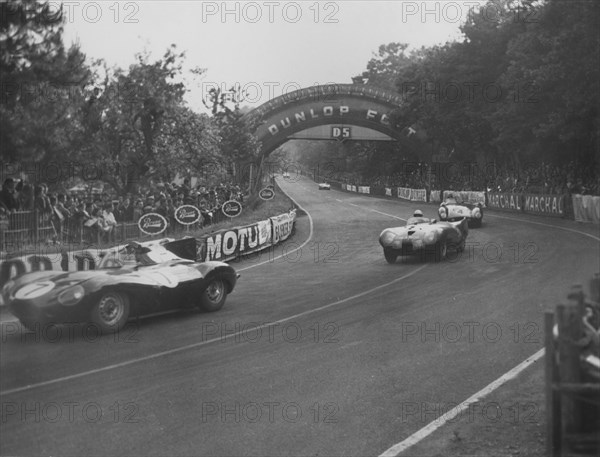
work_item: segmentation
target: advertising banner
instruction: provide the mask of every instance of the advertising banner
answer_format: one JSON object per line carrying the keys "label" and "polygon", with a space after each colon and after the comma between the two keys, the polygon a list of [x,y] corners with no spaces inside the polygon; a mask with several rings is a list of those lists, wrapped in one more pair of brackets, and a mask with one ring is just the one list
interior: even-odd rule
{"label": "advertising banner", "polygon": [[287,239],[290,235],[292,231],[295,219],[296,214],[295,209],[294,211],[274,217],[270,218],[271,223],[272,227],[272,244],[275,244],[279,242]]}
{"label": "advertising banner", "polygon": [[486,204],[485,192],[481,191],[461,191],[447,190],[443,192],[443,199],[445,200],[449,194],[454,195],[456,199],[462,202],[474,204],[480,203],[484,208]]}
{"label": "advertising banner", "polygon": [[390,196],[391,198],[392,194],[392,189],[388,187],[386,187],[385,190],[385,194],[386,196]]}
{"label": "advertising banner", "polygon": [[433,202],[441,202],[441,191],[439,190],[432,190],[430,193],[430,201]]}
{"label": "advertising banner", "polygon": [[487,194],[487,206],[490,208],[506,210],[518,211],[522,211],[523,207],[522,198],[522,194],[506,193],[496,192],[492,192]]}
{"label": "advertising banner", "polygon": [[410,197],[411,201],[415,201],[426,202],[427,198],[426,189],[411,189],[411,195]]}
{"label": "advertising banner", "polygon": [[224,261],[233,259],[240,255],[262,249],[271,245],[271,232],[270,221],[266,220],[246,226],[222,230],[203,237],[197,240],[197,260],[202,261],[210,261],[215,260]]}
{"label": "advertising banner", "polygon": [[524,211],[528,213],[559,217],[564,217],[564,207],[565,195],[534,194],[523,194],[524,206],[523,204]]}
{"label": "advertising banner", "polygon": [[587,222],[600,223],[600,196],[596,196],[575,194],[572,197],[575,220],[579,222]]}
{"label": "advertising banner", "polygon": [[410,200],[410,189],[408,188],[399,187],[398,186],[397,191],[398,198],[409,200]]}

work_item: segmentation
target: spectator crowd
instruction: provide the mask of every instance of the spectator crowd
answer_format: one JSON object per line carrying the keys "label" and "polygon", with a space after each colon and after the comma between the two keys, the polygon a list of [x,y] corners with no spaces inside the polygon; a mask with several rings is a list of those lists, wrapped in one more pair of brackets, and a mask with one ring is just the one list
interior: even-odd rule
{"label": "spectator crowd", "polygon": [[588,168],[582,166],[575,161],[571,161],[567,166],[560,166],[543,163],[524,167],[518,171],[505,167],[500,167],[493,164],[482,167],[475,164],[441,163],[430,164],[424,163],[407,163],[402,172],[384,176],[367,177],[356,173],[340,173],[337,177],[342,183],[376,187],[396,187],[423,188],[429,190],[454,190],[516,193],[600,195],[600,180],[598,174]]}
{"label": "spectator crowd", "polygon": [[[185,178],[180,186],[174,183],[161,183],[153,184],[138,192],[118,195],[105,192],[88,195],[82,192],[49,192],[48,186],[43,183],[33,185],[10,177],[5,179],[0,194],[0,217],[6,221],[9,215],[37,214],[38,218],[37,222],[38,226],[51,226],[56,239],[75,241],[82,238],[82,234],[99,235],[101,239],[110,240],[117,226],[129,225],[135,228],[140,217],[148,213],[158,213],[166,219],[168,224],[167,231],[171,233],[184,227],[175,218],[175,210],[182,205],[192,205],[198,208],[202,216],[195,227],[199,228],[215,223],[221,218],[221,205],[228,200],[237,200],[243,203],[243,194],[238,185],[226,184],[210,187],[199,185],[191,188],[189,178]],[[32,225],[32,219],[23,216],[21,225]],[[21,228],[11,227],[6,222],[4,228]]]}

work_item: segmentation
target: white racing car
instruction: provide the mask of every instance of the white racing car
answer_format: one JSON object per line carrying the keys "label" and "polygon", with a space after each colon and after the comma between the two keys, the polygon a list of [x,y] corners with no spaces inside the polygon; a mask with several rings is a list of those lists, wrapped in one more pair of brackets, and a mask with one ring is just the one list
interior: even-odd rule
{"label": "white racing car", "polygon": [[438,212],[441,220],[444,221],[463,217],[467,218],[469,225],[473,227],[481,227],[483,216],[483,205],[480,203],[473,204],[468,202],[460,201],[461,198],[449,193],[445,200],[440,205]]}
{"label": "white racing car", "polygon": [[321,190],[330,190],[330,184],[326,183],[319,183],[318,185],[318,189]]}
{"label": "white racing car", "polygon": [[379,242],[383,248],[385,260],[389,263],[395,263],[398,256],[405,256],[420,253],[423,257],[429,253],[433,254],[436,261],[441,261],[446,257],[448,250],[454,250],[461,253],[465,248],[466,239],[468,234],[468,223],[466,218],[459,218],[455,220],[438,222],[435,218],[431,221],[421,216],[409,218],[406,226],[402,227],[387,228],[380,233]]}

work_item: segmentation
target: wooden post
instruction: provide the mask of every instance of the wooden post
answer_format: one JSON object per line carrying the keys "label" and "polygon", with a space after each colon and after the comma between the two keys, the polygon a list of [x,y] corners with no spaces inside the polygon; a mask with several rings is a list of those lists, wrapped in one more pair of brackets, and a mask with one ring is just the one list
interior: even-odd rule
{"label": "wooden post", "polygon": [[[559,377],[560,383],[571,383],[576,384],[581,382],[580,362],[579,358],[580,350],[579,343],[583,337],[582,320],[584,308],[584,297],[581,285],[574,285],[568,296],[568,301],[566,305],[557,305],[557,318],[559,334]],[[575,435],[581,432],[582,420],[580,402],[572,396],[561,394],[562,403],[561,407],[562,439],[563,443],[569,442],[569,435]]]}
{"label": "wooden post", "polygon": [[554,320],[554,314],[551,312],[545,312],[545,377],[546,399],[546,455],[549,457],[560,457],[561,453],[561,423],[560,394],[554,387],[558,380],[558,370],[556,362],[556,355],[554,338],[553,334]]}

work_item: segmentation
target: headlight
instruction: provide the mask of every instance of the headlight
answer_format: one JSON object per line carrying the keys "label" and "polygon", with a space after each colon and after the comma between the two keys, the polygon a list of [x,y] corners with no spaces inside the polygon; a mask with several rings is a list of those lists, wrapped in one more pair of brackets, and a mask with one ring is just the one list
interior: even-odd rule
{"label": "headlight", "polygon": [[395,237],[394,233],[386,230],[380,236],[380,243],[387,245],[389,245],[394,241]]}
{"label": "headlight", "polygon": [[85,295],[85,291],[83,287],[79,285],[76,285],[62,292],[58,297],[58,301],[61,305],[66,306],[72,306],[78,303]]}
{"label": "headlight", "polygon": [[474,208],[472,213],[472,217],[479,218],[481,218],[481,210],[478,208]]}
{"label": "headlight", "polygon": [[425,243],[430,244],[434,243],[436,239],[436,233],[434,232],[430,232],[426,234],[424,238]]}

